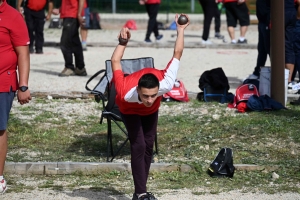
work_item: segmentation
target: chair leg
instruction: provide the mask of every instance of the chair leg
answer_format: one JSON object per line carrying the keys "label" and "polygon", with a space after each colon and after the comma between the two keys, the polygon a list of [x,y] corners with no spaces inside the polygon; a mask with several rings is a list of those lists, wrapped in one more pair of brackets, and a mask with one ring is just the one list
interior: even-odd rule
{"label": "chair leg", "polygon": [[108,126],[107,133],[107,162],[109,162],[109,158],[112,154],[112,156],[114,155],[113,151],[112,140],[112,135],[111,124],[111,120],[109,119],[107,119],[107,128]]}

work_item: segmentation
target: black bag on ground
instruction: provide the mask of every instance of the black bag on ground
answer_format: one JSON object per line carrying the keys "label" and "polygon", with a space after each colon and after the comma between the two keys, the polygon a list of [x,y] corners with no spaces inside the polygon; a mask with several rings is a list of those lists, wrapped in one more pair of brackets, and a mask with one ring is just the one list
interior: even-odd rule
{"label": "black bag on ground", "polygon": [[233,177],[235,169],[234,165],[233,164],[233,154],[232,149],[224,147],[224,148],[221,149],[214,160],[213,160],[208,169],[207,172],[211,177]]}

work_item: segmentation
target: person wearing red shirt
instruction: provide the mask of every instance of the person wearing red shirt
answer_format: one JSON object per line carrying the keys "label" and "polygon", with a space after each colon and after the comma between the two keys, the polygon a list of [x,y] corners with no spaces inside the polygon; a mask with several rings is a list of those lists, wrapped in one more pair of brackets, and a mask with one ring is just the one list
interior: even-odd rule
{"label": "person wearing red shirt", "polygon": [[0,56],[1,60],[0,65],[0,193],[4,193],[7,189],[6,182],[3,176],[8,144],[7,143],[7,124],[15,93],[18,89],[17,96],[18,102],[22,105],[28,103],[31,99],[30,92],[28,88],[28,83],[30,67],[29,49],[28,46],[30,42],[29,41],[28,31],[22,15],[18,11],[7,4],[6,0],[0,0]]}
{"label": "person wearing red shirt", "polygon": [[[226,10],[227,25],[227,29],[230,37],[231,39],[231,43],[234,44],[238,43],[243,44],[247,44],[247,40],[245,38],[246,33],[249,25],[250,25],[250,20],[249,11],[247,6],[245,2],[247,0],[223,0],[224,2],[224,6]],[[239,21],[240,27],[240,36],[238,40],[239,41],[236,41],[235,36],[235,28],[237,24],[237,21]]]}
{"label": "person wearing red shirt", "polygon": [[[85,25],[84,20],[82,14],[83,9],[85,0],[62,0],[60,11],[56,9],[53,10],[53,14],[58,14],[60,12],[60,16],[63,20],[63,28],[60,43],[60,47],[64,57],[65,63],[65,67],[59,75],[63,77],[72,75],[83,76],[87,76],[84,60],[83,51],[79,35],[79,27]],[[73,53],[75,58],[75,66],[73,63]]]}
{"label": "person wearing red shirt", "polygon": [[[18,0],[17,9],[21,13],[25,12],[24,13],[25,19],[28,29],[30,39],[30,43],[29,47],[30,53],[34,53],[34,50],[33,45],[35,45],[35,52],[38,54],[43,54],[44,36],[44,28],[45,20],[49,20],[51,17],[51,15],[53,7],[53,0],[30,0],[25,1],[24,6],[24,10],[21,6],[23,2],[23,0]],[[47,1],[49,2],[48,5],[48,13],[46,17],[44,9],[46,6]]]}
{"label": "person wearing red shirt", "polygon": [[[177,26],[177,38],[175,44],[173,56],[167,66],[164,70],[160,70],[152,68],[144,68],[125,77],[121,66],[121,62],[127,43],[117,45],[111,58],[112,69],[113,73],[113,80],[115,84],[116,92],[116,103],[119,107],[123,121],[128,132],[131,150],[131,166],[135,189],[132,200],[156,200],[153,194],[147,191],[146,185],[152,158],[154,141],[157,129],[158,115],[158,111],[163,94],[168,92],[173,88],[179,67],[180,59],[182,55],[184,46],[184,30],[190,24],[181,25],[177,24],[178,16],[176,13],[175,19]],[[129,40],[131,35],[128,28],[123,28],[120,32],[119,37]]]}
{"label": "person wearing red shirt", "polygon": [[156,41],[162,40],[163,36],[164,35],[160,35],[158,29],[157,19],[157,15],[159,10],[159,5],[160,7],[161,0],[139,0],[140,5],[145,5],[146,9],[147,12],[149,17],[147,29],[145,40],[144,39],[145,43],[152,43],[150,37],[153,31]]}

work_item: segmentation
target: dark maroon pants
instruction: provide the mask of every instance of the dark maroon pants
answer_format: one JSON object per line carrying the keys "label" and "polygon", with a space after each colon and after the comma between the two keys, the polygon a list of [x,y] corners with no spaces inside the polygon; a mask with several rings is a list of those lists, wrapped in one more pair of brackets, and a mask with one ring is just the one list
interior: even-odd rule
{"label": "dark maroon pants", "polygon": [[153,150],[153,146],[157,129],[158,115],[158,110],[154,113],[146,116],[122,114],[122,118],[128,132],[129,139],[131,148],[131,164],[132,172],[135,188],[135,193],[141,194],[147,192],[146,186],[149,172],[152,158]]}

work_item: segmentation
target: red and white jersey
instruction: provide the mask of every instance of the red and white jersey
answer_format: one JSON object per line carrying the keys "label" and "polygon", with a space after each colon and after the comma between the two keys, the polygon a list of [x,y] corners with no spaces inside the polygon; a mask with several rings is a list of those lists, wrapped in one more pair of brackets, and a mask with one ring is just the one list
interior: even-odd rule
{"label": "red and white jersey", "polygon": [[[125,114],[129,114],[148,115],[153,113],[157,111],[160,105],[161,99],[163,94],[169,92],[173,87],[176,79],[180,61],[176,58],[172,58],[164,70],[160,70],[152,68],[145,68],[129,75],[124,77],[122,70],[118,70],[114,71],[113,76],[113,80],[115,84],[117,94],[116,97],[116,103],[119,107],[121,113]],[[158,78],[159,82],[159,86],[158,97],[155,101],[151,107],[146,107],[139,99],[137,90],[138,82],[141,76],[148,73],[152,73]]]}

